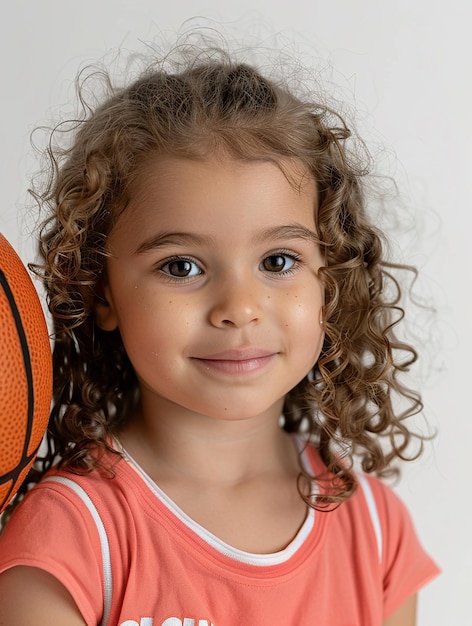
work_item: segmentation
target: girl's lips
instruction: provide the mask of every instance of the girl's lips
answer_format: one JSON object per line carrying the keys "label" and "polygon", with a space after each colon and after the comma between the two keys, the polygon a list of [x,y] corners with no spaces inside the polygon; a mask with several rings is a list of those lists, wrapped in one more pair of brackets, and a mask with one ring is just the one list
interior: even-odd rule
{"label": "girl's lips", "polygon": [[258,371],[262,369],[272,362],[276,357],[278,353],[257,348],[250,348],[246,349],[234,349],[200,357],[193,358],[204,367],[207,371],[211,370],[229,374],[244,374]]}
{"label": "girl's lips", "polygon": [[272,350],[269,350],[256,347],[248,347],[246,348],[235,348],[226,350],[216,353],[203,355],[199,357],[193,357],[201,360],[218,361],[242,361],[267,357],[277,353]]}

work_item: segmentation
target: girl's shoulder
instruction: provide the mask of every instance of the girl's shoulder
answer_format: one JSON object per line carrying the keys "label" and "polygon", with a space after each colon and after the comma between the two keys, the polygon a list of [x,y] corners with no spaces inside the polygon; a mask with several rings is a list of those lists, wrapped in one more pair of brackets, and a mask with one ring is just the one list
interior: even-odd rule
{"label": "girl's shoulder", "polygon": [[[383,587],[385,615],[389,615],[426,584],[440,573],[440,569],[424,548],[416,530],[412,516],[404,502],[390,485],[375,476],[357,472],[355,476],[357,484],[357,491],[333,511],[320,514],[332,518],[328,525],[334,542],[341,545],[347,541],[354,550],[363,552],[364,562],[369,553],[371,564],[378,564]],[[310,446],[306,450],[306,455],[315,474],[326,476],[326,469],[316,449]]]}
{"label": "girl's shoulder", "polygon": [[[344,530],[349,529],[352,533],[352,541],[359,548],[367,550],[369,545],[371,550],[376,549],[383,583],[385,615],[389,615],[407,599],[440,573],[440,569],[424,548],[416,530],[412,516],[404,502],[390,485],[375,476],[357,472],[355,476],[358,490],[334,511],[338,523]],[[311,447],[306,451],[315,470],[326,470],[315,448]]]}
{"label": "girl's shoulder", "polygon": [[[86,623],[99,623],[102,600],[102,570],[100,566],[102,555],[100,538],[96,530],[96,525],[87,508],[68,486],[62,481],[69,480],[69,473],[54,470],[48,474],[28,492],[13,512],[0,537],[0,573],[10,571],[20,571],[17,567],[28,566],[26,571],[31,571],[31,567],[59,582],[69,592],[84,618]],[[91,478],[83,476],[79,480]],[[83,582],[87,580],[87,590]]]}
{"label": "girl's shoulder", "polygon": [[[66,469],[52,469],[28,492],[13,512],[0,538],[0,573],[18,566],[32,566],[50,575],[61,583],[70,593],[87,623],[99,624],[103,610],[103,582],[111,563],[110,531],[116,531],[112,536],[115,545],[127,546],[126,535],[133,521],[134,512],[139,508],[136,500],[139,496],[139,481],[133,482],[133,475],[121,458],[109,455],[101,469],[96,468],[84,475],[78,475]],[[114,537],[119,530],[120,536]]]}

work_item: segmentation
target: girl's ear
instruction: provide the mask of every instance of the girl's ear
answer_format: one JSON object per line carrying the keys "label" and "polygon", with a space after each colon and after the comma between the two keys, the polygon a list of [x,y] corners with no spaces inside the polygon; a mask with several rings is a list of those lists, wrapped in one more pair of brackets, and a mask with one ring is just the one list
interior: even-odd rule
{"label": "girl's ear", "polygon": [[115,308],[109,287],[106,285],[103,290],[103,294],[96,305],[95,310],[95,320],[98,327],[105,331],[114,331],[118,326],[118,320]]}

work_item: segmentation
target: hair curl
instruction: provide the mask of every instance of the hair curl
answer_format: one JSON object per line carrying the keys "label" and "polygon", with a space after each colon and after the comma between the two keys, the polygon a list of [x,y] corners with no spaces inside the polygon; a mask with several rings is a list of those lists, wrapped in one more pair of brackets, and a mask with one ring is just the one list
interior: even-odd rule
{"label": "hair curl", "polygon": [[[363,470],[383,475],[394,472],[393,461],[398,457],[406,460],[412,437],[423,438],[409,431],[404,420],[422,410],[420,396],[400,383],[399,376],[418,358],[414,349],[394,336],[393,328],[404,315],[400,303],[401,289],[391,270],[404,267],[386,261],[385,240],[366,215],[365,180],[367,169],[349,145],[354,140],[342,117],[326,105],[293,95],[281,82],[266,79],[251,66],[233,62],[225,53],[212,51],[175,71],[164,70],[164,65],[155,64],[130,85],[116,89],[108,82],[109,95],[94,111],[82,101],[84,112],[80,119],[54,129],[48,151],[50,176],[44,191],[35,195],[40,205],[49,211],[40,231],[41,263],[33,266],[44,282],[54,326],[54,397],[47,439],[48,448],[26,482],[34,482],[57,461],[78,473],[87,472],[98,464],[112,434],[116,433],[138,399],[138,382],[118,332],[103,332],[94,323],[94,309],[100,300],[107,250],[107,237],[128,202],[141,163],[152,153],[202,159],[216,151],[236,159],[268,159],[280,165],[285,158],[301,160],[317,181],[320,201],[316,221],[326,264],[319,273],[325,290],[324,320],[325,341],[315,370],[286,396],[284,428],[288,431],[309,433],[332,477],[330,493],[317,506],[337,504],[355,491],[355,480],[350,470],[354,458],[360,459]],[[74,138],[66,148],[52,142],[64,132]],[[78,82],[80,98],[85,84]],[[395,398],[403,408],[395,411]]]}

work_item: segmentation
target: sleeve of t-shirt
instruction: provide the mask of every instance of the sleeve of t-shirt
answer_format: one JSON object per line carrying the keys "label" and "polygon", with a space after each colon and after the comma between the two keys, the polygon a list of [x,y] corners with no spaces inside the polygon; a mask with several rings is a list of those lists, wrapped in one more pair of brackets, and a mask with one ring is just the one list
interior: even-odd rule
{"label": "sleeve of t-shirt", "polygon": [[34,566],[49,573],[59,580],[70,593],[88,626],[96,626],[100,621],[103,610],[103,582],[100,541],[95,524],[90,513],[73,492],[58,484],[46,482],[36,486],[26,497],[14,512],[0,538],[0,572],[19,565]]}
{"label": "sleeve of t-shirt", "polygon": [[417,535],[410,515],[405,505],[395,493],[386,485],[375,479],[369,478],[377,505],[382,533],[383,550],[382,561],[384,597],[384,618],[386,618],[402,605],[408,598],[416,593],[426,584],[440,572],[439,568],[422,546]]}

